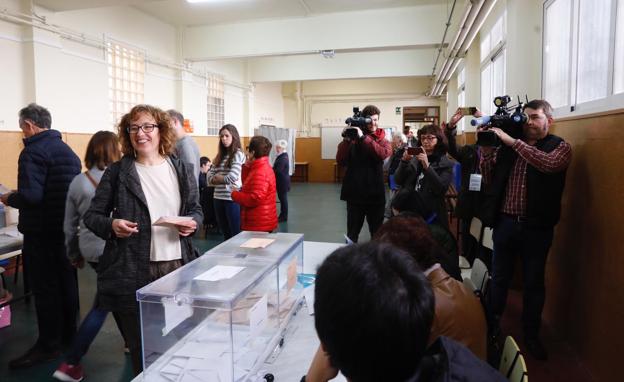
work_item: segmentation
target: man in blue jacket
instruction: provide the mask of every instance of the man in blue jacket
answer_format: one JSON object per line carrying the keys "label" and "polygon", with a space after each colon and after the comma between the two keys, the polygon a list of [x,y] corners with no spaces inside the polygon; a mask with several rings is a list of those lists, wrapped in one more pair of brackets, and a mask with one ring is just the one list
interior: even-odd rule
{"label": "man in blue jacket", "polygon": [[0,197],[2,203],[18,209],[20,213],[18,225],[19,230],[24,236],[22,251],[24,255],[25,267],[34,292],[39,334],[37,342],[23,355],[11,361],[8,366],[13,369],[29,367],[59,357],[62,346],[71,342],[75,333],[78,308],[78,290],[76,272],[67,259],[64,243],[63,224],[66,196],[70,182],[81,170],[81,161],[68,145],[64,143],[60,132],[51,129],[51,115],[47,109],[39,105],[32,103],[19,111],[19,124],[24,136],[24,148],[20,154],[18,165],[18,191],[5,194]]}

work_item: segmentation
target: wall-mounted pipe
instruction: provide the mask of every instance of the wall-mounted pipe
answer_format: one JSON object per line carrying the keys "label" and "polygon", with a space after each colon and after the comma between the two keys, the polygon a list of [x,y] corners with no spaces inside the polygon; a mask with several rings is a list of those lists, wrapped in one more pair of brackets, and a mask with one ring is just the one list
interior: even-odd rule
{"label": "wall-mounted pipe", "polygon": [[474,0],[468,16],[466,17],[465,24],[458,32],[450,49],[450,54],[446,59],[439,74],[434,81],[434,85],[430,94],[432,96],[440,96],[446,86],[446,84],[455,71],[460,61],[465,55],[480,29],[496,3],[496,0]]}

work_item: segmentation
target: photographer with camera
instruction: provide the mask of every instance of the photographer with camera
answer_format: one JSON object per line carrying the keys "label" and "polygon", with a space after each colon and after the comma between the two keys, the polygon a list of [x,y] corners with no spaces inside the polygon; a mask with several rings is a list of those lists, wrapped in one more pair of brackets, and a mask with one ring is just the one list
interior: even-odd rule
{"label": "photographer with camera", "polygon": [[354,107],[354,116],[345,122],[351,125],[343,130],[343,141],[338,145],[336,160],[339,166],[346,166],[346,172],[342,182],[341,199],[347,202],[347,236],[352,242],[357,242],[365,217],[367,221],[371,238],[383,222],[385,206],[385,194],[383,174],[383,161],[391,155],[392,151],[390,143],[385,137],[384,130],[378,128],[380,109],[373,105],[367,105],[360,114],[358,109]]}
{"label": "photographer with camera", "polygon": [[526,349],[537,360],[547,360],[547,353],[538,336],[541,323],[541,315],[545,299],[545,286],[544,279],[546,259],[553,237],[553,229],[560,217],[561,199],[565,183],[566,170],[571,160],[571,146],[558,136],[548,134],[553,120],[551,104],[544,100],[533,100],[524,105],[524,123],[521,130],[521,138],[516,139],[499,127],[489,128],[502,143],[499,147],[483,146],[481,150],[480,166],[485,190],[482,206],[483,219],[485,224],[494,228],[493,236],[494,246],[491,287],[488,298],[490,334],[494,340],[498,338],[500,318],[504,312],[509,285],[512,278],[515,255],[521,255],[523,265],[523,311],[522,318]]}
{"label": "photographer with camera", "polygon": [[400,193],[415,190],[421,196],[429,210],[435,215],[431,218],[448,230],[448,220],[445,196],[453,176],[453,163],[447,157],[447,145],[442,131],[437,125],[426,125],[416,132],[420,147],[407,148],[395,173],[395,182],[402,187]]}

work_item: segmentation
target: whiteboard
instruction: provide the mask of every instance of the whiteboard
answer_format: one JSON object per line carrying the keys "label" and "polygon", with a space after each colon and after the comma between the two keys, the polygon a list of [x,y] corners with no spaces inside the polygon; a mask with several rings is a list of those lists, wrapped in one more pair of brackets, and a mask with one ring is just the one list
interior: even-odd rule
{"label": "whiteboard", "polygon": [[[342,131],[346,126],[343,125],[339,126],[321,126],[321,143],[322,147],[321,158],[324,159],[335,159],[338,145],[343,139],[341,135]],[[386,139],[390,141],[392,140],[392,133],[397,130],[395,126],[379,126],[386,131]]]}
{"label": "whiteboard", "polygon": [[341,135],[342,131],[346,126],[343,125],[339,126],[325,126],[321,127],[321,143],[322,147],[321,158],[324,159],[331,159],[335,160],[338,145],[343,139]]}

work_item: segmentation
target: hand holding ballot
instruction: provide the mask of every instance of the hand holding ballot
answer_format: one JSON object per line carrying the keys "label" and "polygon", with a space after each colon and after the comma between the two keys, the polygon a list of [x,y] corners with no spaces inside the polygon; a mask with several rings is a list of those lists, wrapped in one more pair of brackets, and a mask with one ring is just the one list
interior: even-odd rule
{"label": "hand holding ballot", "polygon": [[181,236],[188,236],[195,232],[198,224],[194,221],[192,217],[184,216],[163,216],[153,223],[153,225],[158,226],[171,227],[177,229]]}

